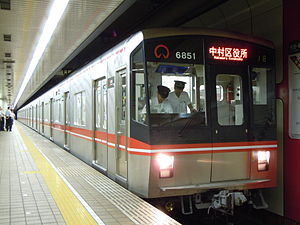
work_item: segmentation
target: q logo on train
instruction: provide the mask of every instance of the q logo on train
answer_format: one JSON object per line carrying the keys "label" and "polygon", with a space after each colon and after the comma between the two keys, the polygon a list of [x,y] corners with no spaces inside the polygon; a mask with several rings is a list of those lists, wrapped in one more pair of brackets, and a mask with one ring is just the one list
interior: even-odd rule
{"label": "q logo on train", "polygon": [[166,59],[169,58],[170,54],[169,49],[166,45],[160,44],[161,45],[157,45],[154,49],[154,54],[156,58],[162,58]]}

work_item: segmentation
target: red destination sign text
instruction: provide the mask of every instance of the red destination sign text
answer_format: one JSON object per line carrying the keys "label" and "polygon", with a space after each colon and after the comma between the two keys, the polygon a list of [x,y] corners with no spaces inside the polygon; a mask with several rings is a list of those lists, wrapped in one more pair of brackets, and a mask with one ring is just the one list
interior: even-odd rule
{"label": "red destination sign text", "polygon": [[213,58],[217,60],[236,61],[243,61],[248,58],[248,49],[240,48],[222,47],[215,47],[213,46],[209,48],[209,53]]}

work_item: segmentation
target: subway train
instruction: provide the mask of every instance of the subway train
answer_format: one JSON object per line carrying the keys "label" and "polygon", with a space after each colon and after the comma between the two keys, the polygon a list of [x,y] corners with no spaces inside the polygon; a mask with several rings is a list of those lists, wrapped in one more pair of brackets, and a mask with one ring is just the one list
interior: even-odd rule
{"label": "subway train", "polygon": [[[18,110],[18,120],[28,126],[139,196],[143,198],[164,204],[168,211],[178,206],[184,214],[190,214],[196,209],[211,208],[232,214],[235,206],[249,200],[258,208],[267,206],[259,190],[276,186],[277,168],[276,112],[275,99],[275,51],[272,42],[243,34],[217,30],[184,28],[159,28],[144,30],[132,35],[82,68],[74,72],[66,79],[25,106]],[[182,106],[187,108],[185,112],[160,113],[154,110],[154,104],[157,100],[157,86],[162,85],[168,87],[173,93],[175,80],[185,82],[184,90],[187,94],[195,111],[191,111],[181,102]]]}

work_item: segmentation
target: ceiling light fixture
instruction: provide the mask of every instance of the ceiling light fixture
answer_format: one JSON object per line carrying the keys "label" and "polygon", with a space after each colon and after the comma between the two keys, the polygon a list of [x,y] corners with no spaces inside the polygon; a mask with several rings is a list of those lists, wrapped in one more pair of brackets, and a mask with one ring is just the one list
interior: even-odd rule
{"label": "ceiling light fixture", "polygon": [[49,16],[43,28],[43,30],[38,43],[34,51],[34,53],[29,66],[18,93],[17,96],[14,101],[13,107],[15,107],[17,104],[25,88],[34,72],[37,65],[45,50],[47,45],[50,40],[53,33],[58,23],[64,12],[69,1],[70,0],[55,0],[52,6],[50,11]]}
{"label": "ceiling light fixture", "polygon": [[11,41],[11,34],[4,34],[3,36],[3,40],[6,41]]}

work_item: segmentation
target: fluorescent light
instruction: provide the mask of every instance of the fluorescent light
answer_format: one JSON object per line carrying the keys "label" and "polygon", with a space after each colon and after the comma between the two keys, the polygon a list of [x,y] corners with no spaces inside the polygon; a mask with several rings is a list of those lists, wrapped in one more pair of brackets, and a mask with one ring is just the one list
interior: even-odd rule
{"label": "fluorescent light", "polygon": [[33,74],[37,65],[45,50],[48,43],[51,38],[54,31],[65,10],[69,0],[55,0],[51,8],[48,19],[47,20],[43,29],[42,34],[36,47],[34,51],[34,53],[27,71],[25,76],[23,80],[17,96],[15,99],[13,106],[14,107],[16,106],[20,98],[24,91],[24,90]]}

